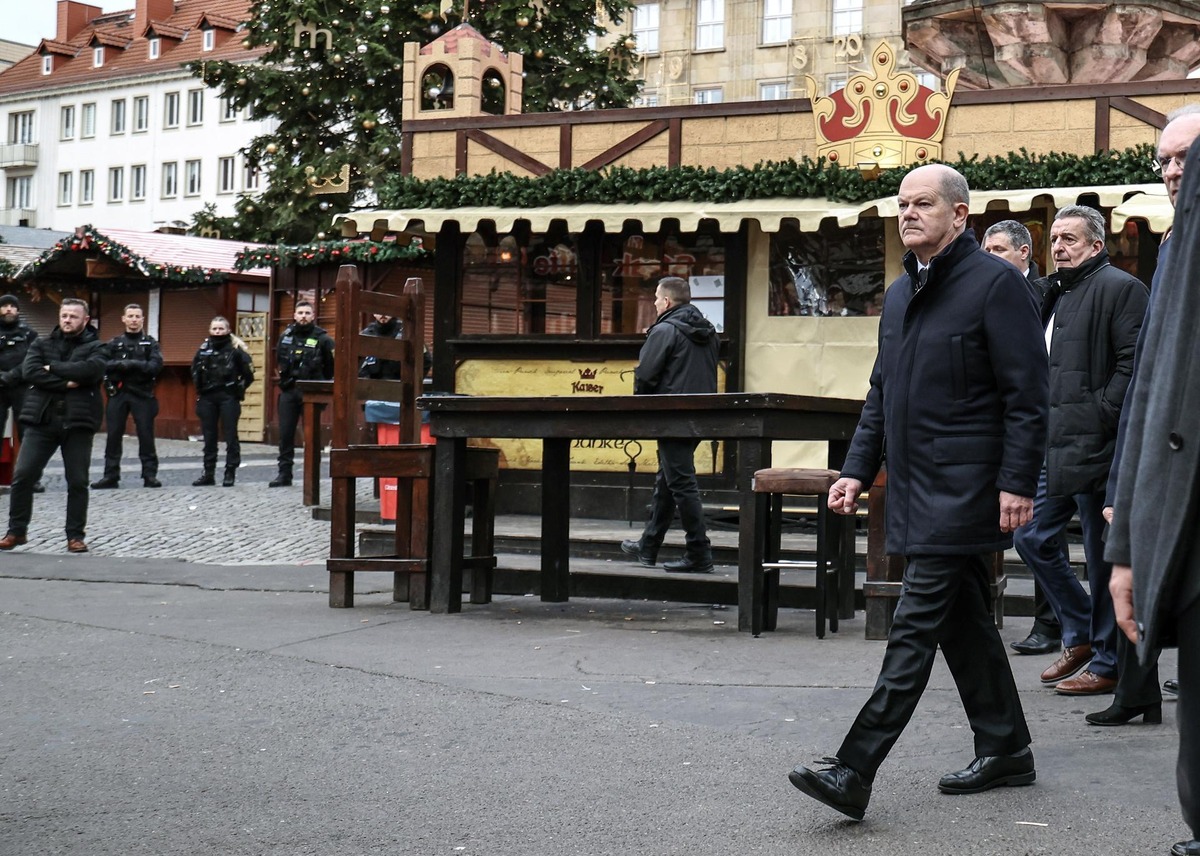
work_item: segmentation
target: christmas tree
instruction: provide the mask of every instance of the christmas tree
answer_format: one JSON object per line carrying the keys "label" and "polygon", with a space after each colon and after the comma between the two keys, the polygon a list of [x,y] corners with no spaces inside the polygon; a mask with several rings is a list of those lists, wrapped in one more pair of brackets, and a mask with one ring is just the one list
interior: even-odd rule
{"label": "christmas tree", "polygon": [[[196,215],[196,228],[216,229],[226,238],[273,243],[309,242],[328,226],[333,213],[372,203],[375,184],[400,169],[400,103],[405,42],[427,44],[464,20],[504,50],[524,55],[524,112],[627,107],[641,84],[633,75],[636,42],[620,35],[604,51],[589,48],[589,38],[604,38],[608,28],[596,18],[608,20],[616,33],[632,6],[631,0],[470,0],[412,6],[389,0],[260,0],[252,6],[243,44],[249,49],[266,50],[254,63],[196,62],[190,68],[206,83],[258,118],[273,117],[278,123],[275,133],[259,135],[243,150],[249,162],[262,170],[266,186],[260,196],[241,196],[233,217],[216,217],[212,205]],[[312,195],[306,179],[337,177],[350,164],[348,190],[332,195]]]}

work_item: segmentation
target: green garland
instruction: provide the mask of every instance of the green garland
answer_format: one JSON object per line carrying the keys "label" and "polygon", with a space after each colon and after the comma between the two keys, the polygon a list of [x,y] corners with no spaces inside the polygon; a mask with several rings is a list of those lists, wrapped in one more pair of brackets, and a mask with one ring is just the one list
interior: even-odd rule
{"label": "green garland", "polygon": [[334,262],[351,262],[374,263],[396,261],[410,261],[422,259],[430,255],[419,243],[400,244],[394,241],[379,242],[369,241],[324,241],[301,245],[276,245],[244,250],[237,254],[234,267],[240,271],[269,267],[305,267]]}
{"label": "green garland", "polygon": [[[379,208],[452,208],[482,206],[531,208],[557,204],[658,202],[663,201],[727,202],[767,198],[820,198],[848,202],[865,201],[895,194],[904,175],[916,166],[886,170],[876,179],[865,179],[859,171],[805,158],[798,161],[767,162],[724,170],[691,166],[643,168],[613,167],[596,171],[579,168],[558,170],[536,178],[493,172],[487,175],[420,180],[409,176],[395,176],[379,189]],[[1155,151],[1150,144],[1084,156],[1053,152],[1045,155],[1031,155],[1023,148],[1018,153],[982,158],[960,154],[958,162],[949,163],[966,177],[971,188],[993,190],[1155,183],[1161,179],[1149,167]]]}
{"label": "green garland", "polygon": [[105,236],[89,225],[82,228],[79,233],[59,241],[21,271],[19,281],[26,281],[38,275],[46,265],[70,253],[95,251],[113,261],[127,267],[146,278],[186,284],[218,284],[227,281],[227,274],[222,271],[195,266],[167,265],[153,262],[135,253],[123,245]]}
{"label": "green garland", "polygon": [[17,265],[5,259],[0,259],[0,280],[11,281],[15,276],[19,269]]}

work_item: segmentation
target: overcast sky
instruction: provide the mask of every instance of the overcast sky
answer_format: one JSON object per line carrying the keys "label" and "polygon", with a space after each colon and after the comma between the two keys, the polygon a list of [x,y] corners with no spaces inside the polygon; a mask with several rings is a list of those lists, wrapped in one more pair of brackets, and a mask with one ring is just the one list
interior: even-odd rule
{"label": "overcast sky", "polygon": [[[56,27],[57,0],[0,0],[0,39],[35,45],[43,38],[53,38]],[[98,6],[106,12],[117,11],[134,8],[135,0],[89,0],[89,5]]]}

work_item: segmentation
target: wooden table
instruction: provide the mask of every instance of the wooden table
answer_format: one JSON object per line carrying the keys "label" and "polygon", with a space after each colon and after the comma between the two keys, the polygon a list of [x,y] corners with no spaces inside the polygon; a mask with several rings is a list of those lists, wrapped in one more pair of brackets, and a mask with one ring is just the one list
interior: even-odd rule
{"label": "wooden table", "polygon": [[332,405],[333,395],[333,380],[302,380],[297,382],[297,387],[302,391],[303,405],[301,424],[304,438],[304,452],[302,482],[302,501],[305,506],[314,506],[320,504],[320,477],[322,457],[321,434],[320,427],[322,414],[326,408]]}
{"label": "wooden table", "polygon": [[570,445],[576,439],[717,439],[732,442],[739,506],[738,628],[759,635],[763,629],[764,594],[762,564],[768,497],[751,490],[753,472],[770,466],[772,440],[811,440],[828,442],[828,466],[840,469],[861,412],[861,401],[768,393],[722,393],[718,394],[572,397],[423,396],[416,403],[430,414],[431,433],[436,439],[431,612],[459,612],[462,602],[464,483],[462,475],[468,438],[514,438],[543,440],[542,487],[541,600],[563,602],[569,597]]}

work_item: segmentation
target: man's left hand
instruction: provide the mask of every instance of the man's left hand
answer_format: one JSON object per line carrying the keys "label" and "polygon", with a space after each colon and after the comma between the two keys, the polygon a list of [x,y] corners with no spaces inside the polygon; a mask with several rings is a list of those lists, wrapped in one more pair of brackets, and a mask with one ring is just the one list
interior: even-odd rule
{"label": "man's left hand", "polygon": [[999,491],[1000,516],[999,525],[1002,532],[1011,532],[1032,520],[1033,501],[1032,497],[1024,497],[1004,491]]}
{"label": "man's left hand", "polygon": [[1117,625],[1133,643],[1137,644],[1138,638],[1137,625],[1134,618],[1133,605],[1132,568],[1127,565],[1113,564],[1109,585]]}

